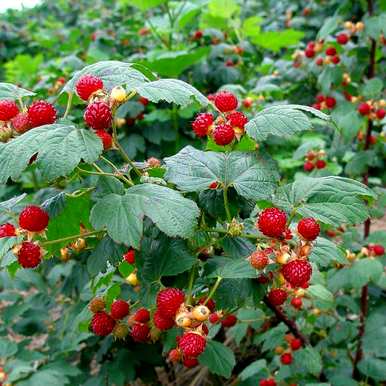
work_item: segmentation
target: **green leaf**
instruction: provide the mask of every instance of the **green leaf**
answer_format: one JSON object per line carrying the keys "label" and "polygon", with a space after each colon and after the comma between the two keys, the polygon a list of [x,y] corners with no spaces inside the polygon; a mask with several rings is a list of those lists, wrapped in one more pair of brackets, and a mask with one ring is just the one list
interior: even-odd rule
{"label": "green leaf", "polygon": [[238,377],[243,381],[257,374],[262,370],[268,367],[265,359],[260,359],[254,362],[253,362],[249,365],[240,373]]}
{"label": "green leaf", "polygon": [[15,100],[26,96],[31,96],[35,95],[35,93],[31,91],[21,88],[10,83],[0,83],[0,100],[5,99]]}
{"label": "green leaf", "polygon": [[322,28],[319,31],[317,35],[317,39],[324,39],[329,35],[333,33],[338,27],[340,22],[341,22],[341,17],[335,16],[331,17],[329,17],[324,20]]}
{"label": "green leaf", "polygon": [[280,136],[286,138],[303,131],[310,130],[312,126],[310,120],[303,112],[298,110],[303,110],[311,113],[322,119],[328,120],[330,118],[327,115],[317,110],[310,107],[298,105],[279,105],[266,108],[260,112],[251,120],[247,123],[246,128],[248,135],[257,141],[263,141],[270,135]]}
{"label": "green leaf", "polygon": [[11,199],[1,202],[0,203],[0,211],[8,211],[12,209],[28,195],[25,193],[22,194],[11,198]]}
{"label": "green leaf", "polygon": [[303,37],[304,36],[304,32],[292,29],[288,29],[281,31],[267,31],[254,34],[251,38],[251,41],[255,44],[266,49],[277,53],[280,49],[285,48],[298,44]]}
{"label": "green leaf", "polygon": [[340,84],[342,80],[343,70],[338,66],[326,66],[320,74],[319,73],[318,79],[318,83],[320,86],[323,93],[327,94],[329,93],[332,86],[332,85],[336,84]]}
{"label": "green leaf", "polygon": [[110,194],[106,196],[95,205],[91,211],[90,221],[97,230],[105,228],[112,239],[119,243],[123,243],[138,249],[143,230],[143,220],[144,216],[148,217],[155,223],[158,228],[169,236],[174,237],[178,236],[186,238],[191,236],[196,225],[197,219],[199,212],[197,205],[192,201],[185,198],[177,192],[162,186],[145,183],[128,188],[125,195]]}
{"label": "green leaf", "polygon": [[141,72],[134,68],[132,63],[128,63],[117,61],[101,61],[85,67],[81,70],[75,73],[71,80],[69,80],[63,88],[61,92],[75,92],[75,86],[80,77],[87,74],[92,74],[102,79],[105,89],[109,91],[116,86],[125,86],[130,90],[138,86],[149,80]]}
{"label": "green leaf", "polygon": [[208,4],[208,11],[212,14],[217,16],[215,17],[218,17],[226,19],[230,18],[234,13],[239,11],[240,7],[239,6],[235,0],[210,0]]}
{"label": "green leaf", "polygon": [[51,125],[46,125],[33,129],[5,144],[0,144],[0,183],[5,183],[10,176],[13,180],[19,178],[24,169],[27,167],[32,156],[37,153],[37,166],[41,173],[43,178],[50,180],[70,174],[81,160],[88,163],[96,162],[103,149],[101,140],[91,130],[80,129],[68,124],[53,124]]}
{"label": "green leaf", "polygon": [[175,185],[184,192],[198,192],[208,189],[210,184],[215,181],[222,183],[226,187],[232,186],[240,195],[248,199],[260,199],[267,198],[272,193],[278,179],[278,174],[273,162],[269,159],[265,159],[259,154],[254,153],[234,152],[228,153],[206,152],[200,151],[190,146],[187,146],[174,156],[169,157],[164,160],[167,166],[167,171],[164,178]]}
{"label": "green leaf", "polygon": [[365,25],[365,29],[364,32],[365,36],[370,37],[376,40],[378,39],[381,34],[385,34],[386,30],[385,26],[386,24],[386,15],[384,12],[379,15],[370,17],[365,17],[364,21]]}
{"label": "green leaf", "polygon": [[133,6],[138,8],[142,11],[147,11],[147,10],[158,6],[168,1],[166,0],[119,0],[122,5],[128,5]]}
{"label": "green leaf", "polygon": [[383,381],[385,379],[386,375],[386,360],[373,357],[369,356],[365,356],[358,364],[358,367],[361,373],[368,377],[372,378],[379,381]]}
{"label": "green leaf", "polygon": [[341,129],[344,138],[348,141],[353,139],[357,134],[359,130],[363,123],[363,118],[361,118],[357,111],[355,106],[351,103],[342,102],[337,105],[332,112],[331,116],[333,121],[335,122],[339,129]]}
{"label": "green leaf", "polygon": [[210,268],[215,270],[209,274],[208,277],[217,277],[219,276],[225,279],[252,278],[257,278],[257,272],[250,264],[246,259],[232,259],[224,257],[215,257],[210,259],[207,264]]}
{"label": "green leaf", "polygon": [[322,371],[322,362],[321,357],[318,351],[314,347],[308,346],[303,349],[295,352],[295,362],[299,364],[302,368],[306,370],[307,373],[310,373],[316,376]]}
{"label": "green leaf", "polygon": [[260,344],[260,343],[264,342],[263,343],[262,351],[272,350],[275,347],[283,343],[284,336],[287,331],[287,327],[282,323],[281,322],[278,326],[271,328],[256,338],[256,343]]}
{"label": "green leaf", "polygon": [[241,29],[244,34],[249,37],[252,37],[259,34],[261,29],[260,25],[263,21],[263,18],[260,16],[252,16],[250,17],[245,19],[243,22]]}
{"label": "green leaf", "polygon": [[12,356],[17,353],[18,347],[16,343],[8,340],[8,339],[2,337],[1,339],[0,337],[0,357],[3,358],[7,358]]}
{"label": "green leaf", "polygon": [[359,176],[363,174],[367,170],[369,166],[373,166],[376,162],[376,154],[374,150],[367,150],[365,151],[359,151],[350,159],[346,165],[345,170],[346,175],[353,176]]}
{"label": "green leaf", "polygon": [[311,295],[313,297],[322,301],[330,304],[334,302],[334,298],[332,293],[326,288],[323,286],[319,284],[314,284],[316,285],[312,285],[307,289],[307,293]]}
{"label": "green leaf", "polygon": [[325,238],[318,237],[315,242],[310,256],[310,260],[317,263],[319,265],[325,267],[329,266],[332,262],[336,262],[344,264],[348,262],[347,261],[343,250],[340,248],[333,242]]}
{"label": "green leaf", "polygon": [[220,343],[212,340],[208,340],[205,351],[198,357],[199,363],[204,366],[208,367],[210,372],[224,377],[229,378],[236,363],[235,357],[233,351],[229,348]]}
{"label": "green leaf", "polygon": [[356,181],[345,178],[332,176],[317,178],[305,177],[298,180],[291,184],[282,187],[278,189],[274,202],[280,207],[290,212],[295,209],[297,213],[305,217],[313,217],[322,222],[335,226],[338,224],[355,224],[360,223],[368,218],[368,209],[364,202],[363,198],[375,198],[375,194],[366,186]]}
{"label": "green leaf", "polygon": [[209,102],[206,97],[191,85],[178,79],[162,79],[156,81],[145,83],[135,88],[136,91],[142,96],[156,103],[162,100],[170,103],[174,103],[178,105],[185,106],[190,104],[195,100],[205,107]]}
{"label": "green leaf", "polygon": [[383,89],[383,83],[382,79],[378,78],[373,78],[366,81],[361,90],[360,94],[364,96],[364,98],[369,99],[374,99],[379,98]]}

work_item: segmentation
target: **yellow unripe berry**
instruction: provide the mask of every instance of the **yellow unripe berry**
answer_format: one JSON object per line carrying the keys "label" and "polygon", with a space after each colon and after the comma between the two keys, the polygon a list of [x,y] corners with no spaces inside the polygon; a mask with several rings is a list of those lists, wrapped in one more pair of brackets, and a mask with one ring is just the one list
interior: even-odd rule
{"label": "yellow unripe berry", "polygon": [[282,253],[276,257],[276,262],[279,264],[286,264],[288,261],[290,257],[290,254],[285,252],[283,253]]}
{"label": "yellow unripe berry", "polygon": [[182,313],[177,314],[175,320],[177,326],[186,328],[191,326],[192,322],[189,313],[185,312],[180,312]]}
{"label": "yellow unripe berry", "polygon": [[133,286],[137,286],[139,283],[139,281],[136,273],[134,272],[133,272],[126,278],[126,282],[131,285]]}
{"label": "yellow unripe berry", "polygon": [[117,86],[113,88],[111,92],[110,97],[114,104],[115,103],[121,103],[125,101],[127,96],[127,94],[124,88],[120,86]]}
{"label": "yellow unripe berry", "polygon": [[210,312],[209,308],[203,305],[198,305],[200,306],[197,306],[193,309],[192,314],[193,318],[199,321],[204,321],[208,319],[210,314]]}

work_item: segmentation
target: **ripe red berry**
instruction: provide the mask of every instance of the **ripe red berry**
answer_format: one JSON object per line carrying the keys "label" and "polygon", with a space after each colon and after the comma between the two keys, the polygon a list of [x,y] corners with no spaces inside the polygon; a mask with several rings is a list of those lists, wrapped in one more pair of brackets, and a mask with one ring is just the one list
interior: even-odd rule
{"label": "ripe red berry", "polygon": [[134,264],[135,262],[135,250],[131,248],[127,253],[123,255],[125,261],[130,264]]}
{"label": "ripe red berry", "polygon": [[248,118],[241,112],[236,111],[227,115],[227,118],[228,122],[231,126],[239,128],[244,129],[245,124],[248,122]]}
{"label": "ripe red berry", "polygon": [[49,221],[49,217],[46,211],[37,206],[30,205],[24,208],[21,212],[19,216],[19,226],[24,229],[28,231],[35,232],[40,232],[44,230],[47,226]]}
{"label": "ripe red berry", "polygon": [[347,44],[348,40],[349,42],[349,37],[348,35],[344,33],[339,33],[341,34],[337,35],[336,41],[340,44],[343,45]]}
{"label": "ripe red berry", "polygon": [[110,334],[113,330],[115,326],[116,323],[114,319],[104,311],[100,311],[100,312],[95,313],[92,319],[91,324],[92,331],[97,335],[100,336],[106,336]]}
{"label": "ripe red berry", "polygon": [[134,320],[137,322],[143,323],[147,323],[150,319],[150,313],[147,309],[143,308],[141,308],[137,310],[134,315]]}
{"label": "ripe red berry", "polygon": [[285,290],[278,288],[274,289],[271,289],[269,293],[268,294],[268,299],[270,302],[271,303],[276,306],[282,305],[286,300],[288,296],[287,292]]}
{"label": "ripe red berry", "polygon": [[324,95],[320,94],[316,96],[315,100],[320,103],[324,102],[326,97]]}
{"label": "ripe red berry", "polygon": [[228,91],[219,91],[215,96],[214,102],[216,107],[222,112],[229,112],[236,109],[238,105],[238,101],[235,95],[232,93]]}
{"label": "ripe red berry", "polygon": [[327,164],[325,160],[317,160],[315,163],[316,168],[319,169],[323,169],[325,168]]}
{"label": "ripe red berry", "polygon": [[312,266],[307,260],[303,259],[295,259],[283,265],[281,271],[286,281],[294,287],[298,287],[304,285],[302,284],[308,283],[311,277],[312,273]]}
{"label": "ripe red berry", "polygon": [[295,338],[290,341],[290,346],[293,351],[295,351],[301,348],[302,346],[302,341],[300,339],[296,338]]}
{"label": "ripe red berry", "polygon": [[87,125],[95,130],[107,129],[111,126],[112,120],[112,115],[111,110],[109,106],[106,102],[100,101],[96,101],[88,105],[84,113],[84,119]]}
{"label": "ripe red berry", "polygon": [[162,314],[159,309],[157,309],[153,316],[154,325],[160,330],[162,331],[167,330],[173,327],[174,325],[174,319],[170,317],[167,317]]}
{"label": "ripe red berry", "polygon": [[340,56],[338,55],[334,55],[331,59],[332,63],[336,64],[340,63]]}
{"label": "ripe red berry", "polygon": [[324,61],[322,57],[318,57],[315,61],[316,65],[321,66],[323,65]]}
{"label": "ripe red berry", "polygon": [[56,110],[53,105],[43,100],[33,102],[29,107],[28,110],[29,125],[33,128],[40,126],[54,123],[56,120],[57,114]]}
{"label": "ripe red berry", "polygon": [[12,118],[11,122],[14,129],[17,133],[21,134],[25,132],[30,128],[30,124],[29,120],[28,113],[19,113],[13,118]]}
{"label": "ripe red berry", "polygon": [[177,363],[181,358],[181,352],[177,349],[173,349],[169,352],[168,357],[168,359],[173,363]]}
{"label": "ripe red berry", "polygon": [[118,320],[122,319],[128,315],[129,313],[129,304],[125,301],[120,299],[113,302],[111,308],[111,317],[114,319]]}
{"label": "ripe red berry", "polygon": [[268,237],[281,238],[286,228],[287,217],[285,212],[277,208],[268,208],[263,210],[260,215],[258,221],[258,227],[261,232]]}
{"label": "ripe red berry", "polygon": [[0,238],[16,236],[16,230],[14,226],[12,224],[8,223],[3,223],[5,224],[0,225]]}
{"label": "ripe red berry", "polygon": [[335,47],[328,47],[325,52],[327,54],[325,55],[332,56],[336,55],[337,51],[336,51]]}
{"label": "ripe red berry", "polygon": [[217,189],[219,185],[217,181],[212,182],[209,186],[209,189],[214,190],[216,190]]}
{"label": "ripe red berry", "polygon": [[281,363],[284,365],[289,365],[292,363],[293,357],[292,359],[292,354],[290,353],[283,353],[280,358]]}
{"label": "ripe red berry", "polygon": [[303,219],[299,221],[297,228],[298,231],[301,236],[305,239],[309,241],[311,241],[315,240],[318,236],[320,232],[320,227],[316,220],[313,218],[303,218]]}
{"label": "ripe red berry", "polygon": [[277,385],[275,380],[272,378],[268,379],[263,379],[259,381],[259,386],[275,386]]}
{"label": "ripe red berry", "polygon": [[304,52],[306,57],[309,58],[313,58],[315,56],[316,52],[315,53],[314,49],[310,48],[306,48]]}
{"label": "ripe red berry", "polygon": [[176,313],[183,302],[184,302],[185,296],[184,292],[182,290],[175,288],[167,288],[160,291],[157,295],[156,301],[158,310],[164,317],[170,318],[174,318]]}
{"label": "ripe red berry", "polygon": [[314,166],[313,162],[309,161],[305,161],[303,166],[304,170],[304,171],[309,172],[310,172],[314,169],[315,165]]}
{"label": "ripe red berry", "polygon": [[321,104],[319,103],[315,103],[311,105],[313,106],[312,107],[318,110],[321,110]]}
{"label": "ripe red berry", "polygon": [[[216,304],[214,300],[213,299],[209,299],[207,303],[205,304],[209,309],[212,312],[214,312],[216,307]],[[198,302],[198,304],[204,305],[205,302],[207,298],[205,295],[204,297],[200,298]]]}
{"label": "ripe red berry", "polygon": [[99,78],[90,74],[86,74],[79,78],[79,79],[76,84],[76,91],[79,97],[84,100],[87,101],[92,94],[99,90],[103,89],[103,81]]}
{"label": "ripe red berry", "polygon": [[34,268],[38,266],[41,262],[42,252],[40,246],[32,242],[24,241],[21,245],[17,255],[19,264],[24,268]]}
{"label": "ripe red berry", "polygon": [[255,251],[249,256],[249,261],[252,267],[256,269],[260,270],[264,269],[267,265],[269,261],[268,257],[265,251],[257,251],[259,250]]}
{"label": "ripe red berry", "polygon": [[184,366],[188,368],[192,368],[198,365],[198,361],[197,358],[191,357],[186,357],[188,358],[184,358],[183,363]]}
{"label": "ripe red berry", "polygon": [[327,96],[325,99],[326,106],[331,109],[335,107],[336,103],[336,99],[333,97]]}
{"label": "ripe red berry", "polygon": [[291,301],[291,305],[296,309],[301,309],[302,307],[302,299],[298,297],[294,297]]}
{"label": "ripe red berry", "polygon": [[192,124],[193,129],[195,133],[198,137],[202,137],[206,136],[209,132],[209,127],[213,124],[214,118],[212,114],[208,113],[200,113],[202,114],[198,114]]}
{"label": "ripe red berry", "polygon": [[364,102],[359,104],[357,109],[360,114],[364,116],[370,114],[372,108],[371,107],[368,103]]}
{"label": "ripe red berry", "polygon": [[132,326],[131,331],[131,336],[134,341],[139,343],[143,343],[147,341],[149,338],[150,329],[148,325],[140,323],[136,323]]}
{"label": "ripe red berry", "polygon": [[231,143],[235,137],[235,132],[233,128],[233,127],[228,124],[220,124],[215,127],[215,128],[213,132],[213,138],[216,144],[222,146],[223,146],[227,145]]}
{"label": "ripe red berry", "polygon": [[143,106],[147,106],[149,102],[150,101],[146,98],[141,96],[140,98],[139,96],[138,102],[142,104]]}
{"label": "ripe red berry", "polygon": [[203,32],[199,30],[198,30],[194,32],[193,38],[194,40],[198,40],[202,38],[203,36]]}
{"label": "ripe red berry", "polygon": [[376,256],[381,256],[385,254],[385,249],[382,245],[378,244],[376,244],[368,247],[369,250]]}
{"label": "ripe red berry", "polygon": [[98,130],[96,130],[95,133],[101,140],[103,144],[103,149],[105,150],[109,150],[112,146],[112,141],[113,143],[112,137],[109,133],[102,129]]}
{"label": "ripe red berry", "polygon": [[378,109],[376,112],[376,116],[379,120],[383,119],[386,115],[386,110],[381,108],[382,109]]}
{"label": "ripe red berry", "polygon": [[230,327],[234,326],[237,322],[237,318],[234,314],[230,314],[225,317],[225,318],[221,320],[221,323],[223,327]]}
{"label": "ripe red berry", "polygon": [[220,319],[220,315],[216,312],[211,314],[210,314],[209,318],[209,322],[212,324],[217,324]]}
{"label": "ripe red berry", "polygon": [[19,111],[19,109],[16,103],[12,100],[0,100],[0,121],[8,121],[18,115]]}
{"label": "ripe red berry", "polygon": [[196,357],[200,355],[205,349],[206,345],[206,339],[202,336],[196,333],[192,332],[188,332],[183,335],[179,341],[178,345],[184,356],[189,357]]}

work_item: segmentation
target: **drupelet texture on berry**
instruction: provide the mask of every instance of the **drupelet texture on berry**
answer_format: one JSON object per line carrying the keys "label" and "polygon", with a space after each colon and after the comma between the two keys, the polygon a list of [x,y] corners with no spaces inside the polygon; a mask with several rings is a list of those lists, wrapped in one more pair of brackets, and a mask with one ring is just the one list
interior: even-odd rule
{"label": "drupelet texture on berry", "polygon": [[284,264],[281,271],[285,279],[291,286],[296,287],[302,286],[308,283],[311,277],[312,273],[312,266],[307,260],[303,259],[295,259],[285,264]]}
{"label": "drupelet texture on berry", "polygon": [[130,334],[132,338],[135,342],[142,343],[146,342],[149,338],[150,330],[149,325],[140,323],[136,323],[132,326],[131,330],[131,334]]}
{"label": "drupelet texture on berry", "polygon": [[19,216],[19,226],[24,229],[31,232],[40,232],[46,229],[49,221],[49,217],[47,212],[41,208],[37,206],[32,205],[24,208],[21,212]]}
{"label": "drupelet texture on berry", "polygon": [[76,91],[79,97],[84,100],[87,101],[91,95],[92,94],[97,91],[103,89],[103,81],[99,78],[95,76],[88,74],[81,76],[76,84]]}
{"label": "drupelet texture on berry", "polygon": [[262,211],[259,217],[258,222],[258,227],[261,232],[265,235],[269,237],[279,238],[283,236],[286,228],[287,217],[285,212],[277,208],[267,208]]}
{"label": "drupelet texture on berry", "polygon": [[238,101],[235,95],[232,93],[228,91],[220,91],[215,95],[214,102],[216,107],[222,112],[229,112],[236,109],[238,105]]}
{"label": "drupelet texture on berry", "polygon": [[197,115],[195,119],[192,124],[193,129],[195,133],[198,137],[204,137],[209,133],[209,129],[212,124],[213,124],[214,118],[212,114],[208,113],[202,113],[198,115]]}
{"label": "drupelet texture on berry", "polygon": [[235,132],[233,128],[233,127],[228,124],[224,123],[225,124],[221,124],[217,125],[213,131],[213,138],[214,140],[217,145],[223,146],[227,145],[231,143],[235,137]]}
{"label": "drupelet texture on berry", "polygon": [[16,103],[12,100],[0,100],[0,121],[8,121],[18,115],[19,111],[19,109]]}
{"label": "drupelet texture on berry", "polygon": [[28,115],[29,123],[30,127],[34,128],[40,126],[49,124],[53,124],[56,120],[57,114],[56,110],[53,105],[43,100],[33,102],[28,109]]}
{"label": "drupelet texture on berry", "polygon": [[95,130],[102,130],[106,129],[110,127],[112,122],[112,115],[111,110],[109,106],[106,102],[100,101],[96,101],[88,105],[84,113],[84,119],[87,125]]}
{"label": "drupelet texture on berry", "polygon": [[305,240],[312,241],[316,239],[319,235],[320,231],[320,227],[316,220],[313,218],[305,218],[301,220],[300,220],[297,227],[298,232]]}
{"label": "drupelet texture on berry", "polygon": [[183,335],[179,341],[178,345],[184,356],[189,357],[196,357],[200,355],[205,349],[206,345],[206,339],[198,333],[188,332]]}
{"label": "drupelet texture on berry", "polygon": [[287,292],[285,290],[278,288],[274,289],[271,289],[269,293],[268,294],[268,299],[270,302],[271,303],[276,306],[282,305],[286,300],[288,296]]}
{"label": "drupelet texture on berry", "polygon": [[125,301],[120,299],[114,301],[111,306],[111,313],[110,313],[112,318],[118,320],[122,319],[128,315],[130,309],[129,304]]}
{"label": "drupelet texture on berry", "polygon": [[5,224],[0,225],[0,238],[16,236],[16,229],[12,224],[8,223],[3,223]]}
{"label": "drupelet texture on berry", "polygon": [[174,318],[176,313],[183,302],[184,302],[185,296],[184,292],[182,290],[175,288],[165,288],[158,293],[156,301],[158,310],[160,314],[167,318]]}
{"label": "drupelet texture on berry", "polygon": [[32,242],[24,241],[21,246],[19,250],[17,255],[19,264],[24,268],[35,268],[40,264],[42,256],[42,252],[40,246]]}
{"label": "drupelet texture on berry", "polygon": [[106,336],[110,334],[113,330],[116,324],[115,320],[109,315],[105,312],[104,311],[100,311],[100,312],[95,313],[92,319],[91,324],[92,331],[97,335],[100,336]]}

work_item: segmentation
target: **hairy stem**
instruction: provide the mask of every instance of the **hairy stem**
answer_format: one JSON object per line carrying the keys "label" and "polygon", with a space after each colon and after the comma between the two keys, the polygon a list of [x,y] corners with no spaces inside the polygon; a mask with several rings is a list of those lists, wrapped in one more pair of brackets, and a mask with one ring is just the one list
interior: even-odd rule
{"label": "hairy stem", "polygon": [[55,244],[60,242],[69,241],[80,238],[84,238],[100,234],[106,232],[102,230],[103,231],[91,231],[82,233],[77,235],[69,236],[62,238],[54,240],[51,240],[41,243],[41,246],[44,247],[48,245],[50,245]]}
{"label": "hairy stem", "polygon": [[222,278],[223,277],[218,276],[215,283],[211,289],[204,303],[204,305],[206,305],[212,297],[218,288],[221,282]]}
{"label": "hairy stem", "polygon": [[232,220],[232,218],[229,206],[228,193],[228,188],[226,187],[224,187],[223,192],[224,205],[228,222],[231,222]]}

